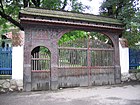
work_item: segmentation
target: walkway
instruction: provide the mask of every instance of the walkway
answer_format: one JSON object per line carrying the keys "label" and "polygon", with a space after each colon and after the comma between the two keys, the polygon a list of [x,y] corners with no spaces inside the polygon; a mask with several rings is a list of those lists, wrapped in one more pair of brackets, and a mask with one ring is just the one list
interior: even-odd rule
{"label": "walkway", "polygon": [[114,86],[104,86],[100,87],[84,88],[74,88],[62,89],[57,91],[35,92],[31,92],[15,93],[1,94],[0,97],[0,105],[140,105],[140,84],[136,84],[138,85],[130,85],[120,86],[122,85]]}

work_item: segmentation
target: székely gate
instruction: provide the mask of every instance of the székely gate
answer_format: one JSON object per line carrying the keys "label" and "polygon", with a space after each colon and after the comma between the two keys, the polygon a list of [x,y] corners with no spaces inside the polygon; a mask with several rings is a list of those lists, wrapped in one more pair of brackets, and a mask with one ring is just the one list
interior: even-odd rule
{"label": "sz\u00e9kely gate", "polygon": [[[41,9],[30,8],[26,8],[20,12],[20,16],[21,24],[23,25],[25,33],[24,57],[24,91],[41,90],[55,90],[61,87],[89,86],[97,85],[112,84],[120,83],[121,73],[120,61],[119,56],[119,37],[122,33],[123,29],[123,25],[119,21],[114,19],[91,15],[92,14],[86,14],[67,12],[61,11],[57,11]],[[89,38],[91,37],[83,38],[78,38],[75,40],[66,42],[62,44],[58,44],[61,37],[66,33],[70,32],[75,30],[81,30],[85,32],[97,32],[101,33],[110,40],[110,43],[103,42],[97,38]]]}

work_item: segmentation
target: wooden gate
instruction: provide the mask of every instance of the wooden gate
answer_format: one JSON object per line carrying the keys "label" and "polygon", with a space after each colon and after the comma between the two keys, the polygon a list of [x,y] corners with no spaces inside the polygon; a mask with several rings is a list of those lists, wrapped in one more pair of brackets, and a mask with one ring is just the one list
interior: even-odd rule
{"label": "wooden gate", "polygon": [[37,47],[33,50],[32,51],[31,56],[32,54],[31,63],[31,77],[32,85],[31,83],[32,89],[33,91],[38,90],[49,90],[50,88],[50,75],[51,71],[50,66],[50,59],[51,55],[49,50],[47,48],[43,47]]}
{"label": "wooden gate", "polygon": [[0,75],[12,75],[12,48],[0,48]]}
{"label": "wooden gate", "polygon": [[102,41],[98,39],[90,38],[80,38],[82,39],[78,39],[71,41],[69,41],[64,43],[59,46],[59,61],[58,59],[59,65],[59,87],[67,87],[84,86],[99,85],[110,84],[114,84],[115,81],[114,76],[114,50],[112,42],[108,37],[108,41]]}

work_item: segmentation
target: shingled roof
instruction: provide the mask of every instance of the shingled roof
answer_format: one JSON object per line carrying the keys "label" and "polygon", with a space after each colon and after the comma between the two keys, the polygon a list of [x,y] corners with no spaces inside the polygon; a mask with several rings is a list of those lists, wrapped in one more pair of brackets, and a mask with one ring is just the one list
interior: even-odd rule
{"label": "shingled roof", "polygon": [[20,14],[29,15],[38,16],[49,17],[58,18],[65,19],[69,19],[83,21],[93,22],[100,23],[111,24],[118,25],[122,25],[122,24],[119,20],[111,18],[104,17],[90,14],[80,13],[76,13],[65,11],[57,11],[44,9],[30,8],[26,8],[22,10],[21,9]]}

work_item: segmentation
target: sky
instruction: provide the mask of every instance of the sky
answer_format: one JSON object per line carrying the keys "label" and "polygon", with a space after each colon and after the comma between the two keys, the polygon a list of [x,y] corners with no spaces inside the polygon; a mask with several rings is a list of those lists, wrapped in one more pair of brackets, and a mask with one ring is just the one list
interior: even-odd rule
{"label": "sky", "polygon": [[[97,15],[99,15],[99,8],[101,5],[103,1],[104,0],[91,0],[93,1],[87,0],[78,0],[80,1],[85,5],[92,7],[89,9],[91,10],[86,10],[85,13],[89,13]],[[139,3],[138,7],[140,7],[140,0],[139,1]]]}
{"label": "sky", "polygon": [[85,5],[92,7],[89,9],[91,10],[86,10],[85,13],[89,13],[97,15],[99,14],[99,8],[101,5],[103,1],[104,0],[91,0],[93,1],[85,0],[78,0],[80,1]]}

